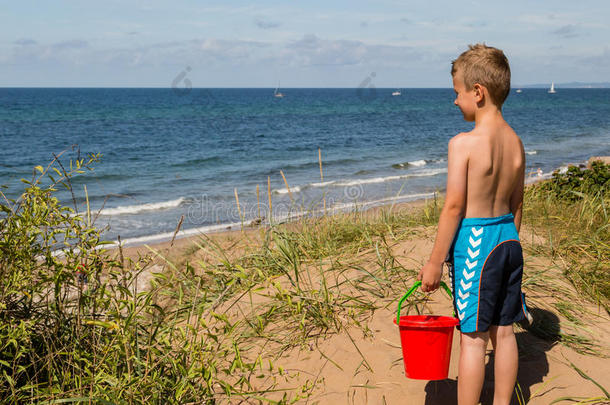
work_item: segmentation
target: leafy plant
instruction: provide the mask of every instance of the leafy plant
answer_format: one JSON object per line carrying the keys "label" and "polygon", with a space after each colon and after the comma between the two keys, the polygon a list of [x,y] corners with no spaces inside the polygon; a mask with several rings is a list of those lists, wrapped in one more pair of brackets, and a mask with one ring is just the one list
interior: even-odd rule
{"label": "leafy plant", "polygon": [[524,211],[524,222],[543,238],[548,246],[543,250],[548,253],[555,264],[561,268],[580,293],[593,299],[610,311],[610,279],[608,275],[610,270],[610,232],[608,207],[610,200],[608,193],[610,166],[599,161],[595,161],[590,169],[583,170],[575,167],[569,168],[566,174],[555,174],[553,179],[528,187],[525,194]]}
{"label": "leafy plant", "polygon": [[591,169],[583,169],[577,166],[570,165],[565,172],[557,170],[553,173],[553,178],[549,181],[543,182],[536,186],[541,190],[548,192],[560,199],[571,201],[576,201],[582,199],[585,195],[594,196],[599,194],[604,195],[610,186],[610,165],[598,160],[591,162]]}
{"label": "leafy plant", "polygon": [[[179,269],[168,265],[169,271],[151,274],[153,281],[150,286],[137,281],[143,273],[149,272],[149,258],[124,260],[120,249],[116,258],[111,257],[100,240],[100,230],[95,228],[90,211],[80,213],[77,206],[65,207],[55,195],[60,187],[73,192],[70,179],[89,170],[102,156],[94,154],[85,159],[75,158],[65,169],[58,157],[45,168],[36,166],[37,173],[17,199],[9,199],[2,193],[0,226],[0,397],[7,403],[50,403],[73,402],[128,403],[216,403],[219,399],[234,396],[264,398],[279,370],[271,368],[263,381],[252,384],[253,372],[263,359],[247,360],[242,356],[244,337],[235,333],[235,323],[210,309],[208,293],[202,289],[202,278],[194,274],[189,266]],[[286,397],[270,403],[288,403]]]}

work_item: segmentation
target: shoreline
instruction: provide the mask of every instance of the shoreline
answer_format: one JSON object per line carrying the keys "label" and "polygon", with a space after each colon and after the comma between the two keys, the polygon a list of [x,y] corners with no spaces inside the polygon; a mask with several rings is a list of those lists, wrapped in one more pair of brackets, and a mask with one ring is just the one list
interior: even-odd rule
{"label": "shoreline", "polygon": [[[280,217],[271,224],[267,221],[262,221],[258,218],[245,220],[242,222],[224,223],[177,230],[122,240],[120,246],[124,250],[140,252],[144,250],[149,251],[149,247],[155,249],[164,249],[177,245],[182,245],[194,238],[203,235],[219,237],[235,236],[241,233],[256,231],[274,225],[292,223],[302,218],[313,217],[321,218],[326,215],[342,215],[359,212],[370,216],[382,209],[389,208],[401,210],[405,209],[409,210],[418,208],[424,205],[431,199],[444,196],[445,189],[432,192],[390,197],[359,203],[341,203],[326,209],[325,213],[323,209],[295,212]],[[571,164],[567,164],[547,173],[537,174],[533,171],[526,173],[525,187],[550,179],[555,171],[564,172]],[[592,160],[610,161],[610,157],[598,156],[593,156],[586,161],[572,164],[581,167],[589,166]],[[104,245],[108,251],[113,251],[119,248],[119,242],[115,241],[112,245]]]}
{"label": "shoreline", "polygon": [[[160,234],[159,235],[164,237],[170,235],[165,239],[153,239],[152,242],[122,244],[121,247],[125,256],[130,257],[137,257],[138,254],[142,254],[162,251],[166,252],[172,249],[180,251],[189,246],[196,237],[203,236],[212,237],[217,240],[232,239],[244,234],[251,235],[261,230],[269,227],[269,223],[251,226],[244,223],[243,229],[240,228],[241,223],[237,223],[235,229],[228,229],[223,224],[219,225],[219,229],[206,232],[198,232],[199,228],[195,228],[184,231],[179,231],[174,239],[172,237],[175,232]],[[421,208],[436,196],[444,199],[445,190],[440,191],[429,193],[429,198],[419,198],[412,200],[395,203],[389,202],[385,204],[372,205],[362,208],[366,203],[359,207],[358,210],[336,210],[331,213],[327,212],[327,216],[346,215],[355,213],[359,213],[368,216],[376,215],[381,211],[386,209],[411,211]],[[537,178],[525,184],[526,188],[538,182],[546,180],[546,178]],[[302,215],[289,220],[277,224],[288,224],[293,223],[300,218],[306,217],[306,215]],[[105,245],[109,252],[113,252],[117,250],[119,246],[118,245]],[[321,214],[318,218],[322,218]]]}
{"label": "shoreline", "polygon": [[[221,232],[240,232],[249,229],[256,229],[262,226],[266,226],[282,224],[293,222],[301,218],[310,217],[321,217],[325,215],[334,215],[355,212],[363,212],[374,208],[388,206],[401,206],[404,204],[410,204],[419,201],[426,201],[427,198],[434,198],[435,194],[444,194],[444,189],[431,192],[414,194],[402,196],[387,197],[370,201],[347,203],[340,203],[326,209],[302,210],[297,211],[283,215],[279,215],[270,223],[263,218],[251,218],[238,222],[227,222],[214,225],[207,225],[174,231],[129,238],[122,240],[121,245],[125,247],[143,244],[154,243],[152,244],[160,243],[174,239],[176,240],[200,234],[215,234]],[[118,241],[115,241],[110,247],[118,247]]]}
{"label": "shoreline", "polygon": [[[175,238],[172,238],[175,232],[159,234],[164,237],[169,235],[169,238],[160,240],[155,238],[151,243],[139,243],[128,244],[122,243],[120,247],[126,257],[135,257],[139,254],[149,253],[155,251],[167,251],[171,249],[175,249],[179,251],[188,246],[196,238],[200,236],[214,237],[214,239],[231,239],[243,234],[250,235],[271,226],[267,223],[260,224],[252,226],[244,222],[243,230],[241,227],[241,223],[237,223],[235,229],[227,229],[225,225],[221,224],[218,230],[203,232],[198,232],[199,228],[188,229],[177,233]],[[357,205],[357,210],[346,210],[346,207],[340,207],[336,208],[330,213],[331,209],[327,209],[326,216],[330,216],[347,215],[355,213],[359,213],[368,216],[374,215],[382,210],[390,208],[397,210],[414,210],[422,207],[435,196],[444,196],[444,191],[426,193],[430,198],[419,198],[408,201],[396,202],[389,202],[385,204],[374,204],[368,203],[369,207],[366,207],[367,203]],[[301,218],[322,218],[324,215],[313,216],[306,213],[303,215],[292,215],[290,220],[274,223],[274,225],[283,224],[292,224]],[[116,245],[103,245],[110,252],[116,252],[120,246]]]}

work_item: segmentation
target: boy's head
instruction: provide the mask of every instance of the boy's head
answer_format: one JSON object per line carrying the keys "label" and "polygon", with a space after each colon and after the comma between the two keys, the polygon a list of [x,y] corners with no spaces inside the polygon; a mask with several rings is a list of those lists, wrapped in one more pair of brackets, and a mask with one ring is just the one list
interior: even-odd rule
{"label": "boy's head", "polygon": [[508,60],[501,50],[484,44],[478,44],[474,45],[469,45],[469,49],[461,54],[457,59],[452,62],[451,75],[463,83],[466,91],[472,91],[476,85],[483,86],[487,91],[491,102],[500,109],[510,91],[510,81],[511,75]]}

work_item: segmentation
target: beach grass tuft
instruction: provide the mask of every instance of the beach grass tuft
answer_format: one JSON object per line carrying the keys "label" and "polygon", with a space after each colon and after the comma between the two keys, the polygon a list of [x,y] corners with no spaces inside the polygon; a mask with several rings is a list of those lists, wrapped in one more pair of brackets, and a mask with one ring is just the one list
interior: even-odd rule
{"label": "beach grass tuft", "polygon": [[[524,220],[544,242],[538,246],[544,252],[550,253],[552,263],[560,268],[581,294],[589,296],[607,311],[610,311],[610,224],[608,208],[610,203],[610,197],[607,191],[610,186],[610,166],[597,161],[590,170],[583,170],[574,167],[565,174],[556,172],[553,179],[528,187],[525,197],[524,208]],[[582,173],[579,178],[576,173]]]}

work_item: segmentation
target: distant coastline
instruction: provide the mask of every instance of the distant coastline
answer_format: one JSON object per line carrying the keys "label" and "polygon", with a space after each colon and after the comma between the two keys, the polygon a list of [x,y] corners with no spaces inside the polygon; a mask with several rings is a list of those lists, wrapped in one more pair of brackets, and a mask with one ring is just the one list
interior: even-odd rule
{"label": "distant coastline", "polygon": [[[143,90],[167,90],[173,88],[168,86],[100,86],[93,85],[89,86],[0,86],[0,89],[11,90],[27,89],[34,90],[59,90],[66,89],[75,90],[79,89],[92,90]],[[555,83],[555,87],[581,89],[594,89],[598,88],[603,89],[610,88],[610,82],[565,82],[563,83]],[[272,92],[276,88],[265,86],[252,86],[248,87],[240,86],[233,87],[219,86],[194,86],[189,90],[234,90],[238,89],[263,90],[268,90]],[[300,86],[292,87],[285,87],[281,87],[286,90],[356,90],[361,87],[328,86],[324,87],[304,87]],[[399,86],[398,88],[405,90],[422,89],[452,89],[452,87],[446,86],[430,85],[432,86]],[[523,84],[513,84],[511,88],[550,88],[551,82],[547,83]],[[396,90],[396,87],[375,86],[375,90]]]}
{"label": "distant coastline", "polygon": [[[568,82],[564,83],[555,83],[555,88],[565,88],[584,89],[591,88],[589,89],[600,88],[610,88],[610,82]],[[512,85],[513,88],[547,88],[550,86],[550,82],[548,83],[542,83],[522,85]]]}

